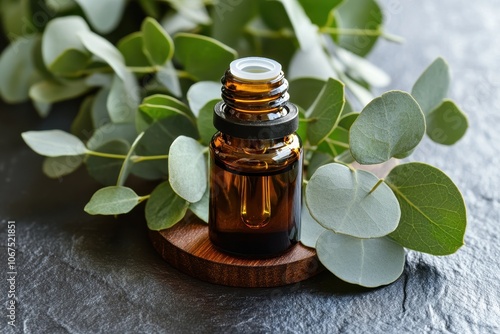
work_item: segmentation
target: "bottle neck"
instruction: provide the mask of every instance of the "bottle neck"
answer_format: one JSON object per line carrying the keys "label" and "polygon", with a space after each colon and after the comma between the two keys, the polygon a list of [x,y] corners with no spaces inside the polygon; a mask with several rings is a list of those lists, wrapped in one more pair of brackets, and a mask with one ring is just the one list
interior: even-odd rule
{"label": "bottle neck", "polygon": [[235,119],[249,121],[265,121],[278,119],[287,115],[288,109],[284,107],[289,99],[288,88],[288,83],[282,71],[275,79],[260,81],[248,81],[242,80],[232,75],[231,71],[227,70],[222,80],[222,96],[224,103],[224,114],[227,119]]}

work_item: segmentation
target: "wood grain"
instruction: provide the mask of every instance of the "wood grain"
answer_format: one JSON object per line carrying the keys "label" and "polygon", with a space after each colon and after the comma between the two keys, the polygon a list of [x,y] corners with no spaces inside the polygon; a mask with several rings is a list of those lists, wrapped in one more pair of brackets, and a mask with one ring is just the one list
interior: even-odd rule
{"label": "wood grain", "polygon": [[150,237],[154,247],[166,261],[176,268],[196,278],[213,283],[230,286],[241,287],[275,287],[295,283],[311,277],[324,270],[317,258],[315,251],[300,244],[296,244],[287,252],[281,256],[267,259],[249,259],[232,256],[217,250],[211,243],[208,236],[208,226],[192,214],[170,229],[159,231],[150,231]]}

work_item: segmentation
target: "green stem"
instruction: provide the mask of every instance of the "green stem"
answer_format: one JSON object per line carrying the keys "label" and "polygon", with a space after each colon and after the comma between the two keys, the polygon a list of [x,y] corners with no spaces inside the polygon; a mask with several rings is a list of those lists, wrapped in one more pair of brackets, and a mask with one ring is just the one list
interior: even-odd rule
{"label": "green stem", "polygon": [[146,74],[150,73],[154,73],[158,72],[158,68],[154,66],[144,66],[142,67],[127,67],[126,69],[131,72],[138,73]]}
{"label": "green stem", "polygon": [[116,159],[126,159],[127,156],[126,155],[116,154],[107,153],[94,151],[90,150],[87,150],[86,153],[88,155],[100,157]]}
{"label": "green stem", "polygon": [[310,118],[300,118],[299,121],[302,122],[309,123],[318,121],[318,118],[317,117],[314,117]]}
{"label": "green stem", "polygon": [[319,32],[324,33],[336,35],[340,35],[361,36],[374,36],[374,37],[383,35],[382,31],[378,29],[377,30],[369,29],[346,28],[323,27],[319,28]]}
{"label": "green stem", "polygon": [[138,200],[138,203],[140,203],[145,200],[149,199],[151,195],[147,195],[143,196],[140,196]]}
{"label": "green stem", "polygon": [[372,188],[369,192],[368,194],[370,194],[374,192],[380,184],[384,182],[384,179],[379,179],[378,181]]}
{"label": "green stem", "polygon": [[245,32],[249,34],[257,37],[272,38],[291,38],[295,36],[293,32],[291,30],[287,29],[282,29],[277,31],[273,30],[265,29],[256,29],[252,27],[246,27]]}
{"label": "green stem", "polygon": [[134,163],[142,162],[143,161],[158,160],[167,159],[168,157],[168,155],[164,155],[146,156],[137,156],[135,155],[131,157],[131,161]]}

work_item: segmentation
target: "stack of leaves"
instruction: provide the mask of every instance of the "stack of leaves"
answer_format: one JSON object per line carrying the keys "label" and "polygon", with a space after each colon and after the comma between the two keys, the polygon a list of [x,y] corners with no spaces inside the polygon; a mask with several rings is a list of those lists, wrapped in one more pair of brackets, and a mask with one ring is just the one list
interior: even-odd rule
{"label": "stack of leaves", "polygon": [[[188,2],[143,0],[138,3],[151,16],[141,22],[139,31],[123,34],[116,45],[97,33],[116,32],[126,1],[46,1],[54,16],[40,31],[26,36],[15,35],[15,22],[7,20],[3,23],[15,39],[4,51],[0,59],[0,93],[6,101],[19,102],[31,98],[40,115],[47,116],[53,103],[81,96],[83,101],[69,133],[58,130],[25,132],[22,137],[34,151],[46,157],[42,170],[52,178],[68,175],[84,163],[90,175],[106,186],[95,193],[85,208],[88,213],[114,215],[126,213],[146,199],[145,213],[148,227],[154,230],[169,228],[182,219],[188,210],[206,222],[208,217],[207,146],[215,130],[212,124],[213,105],[220,100],[220,78],[231,61],[239,56],[260,55],[277,59],[286,69],[292,101],[300,108],[300,134],[304,143],[307,182],[302,222],[301,243],[315,248],[322,263],[337,276],[349,282],[371,287],[390,283],[399,277],[403,269],[405,248],[437,255],[452,254],[463,244],[466,221],[465,206],[459,190],[442,171],[423,163],[406,163],[395,167],[384,180],[366,171],[354,169],[350,163],[375,164],[409,156],[427,133],[432,140],[449,146],[461,138],[467,129],[467,117],[446,95],[449,84],[449,70],[443,59],[437,59],[417,80],[410,94],[392,90],[375,99],[368,88],[387,84],[389,79],[386,74],[364,59],[378,38],[397,39],[383,31],[381,10],[374,0],[349,0],[320,3],[308,0],[246,1],[239,3],[222,1],[207,5],[198,0]],[[151,194],[138,194],[125,184],[131,174],[147,180],[158,180],[159,184]],[[13,14],[13,8],[3,2],[2,15]],[[27,5],[16,8],[19,12],[35,10]],[[360,113],[354,111],[356,105],[363,107]]]}

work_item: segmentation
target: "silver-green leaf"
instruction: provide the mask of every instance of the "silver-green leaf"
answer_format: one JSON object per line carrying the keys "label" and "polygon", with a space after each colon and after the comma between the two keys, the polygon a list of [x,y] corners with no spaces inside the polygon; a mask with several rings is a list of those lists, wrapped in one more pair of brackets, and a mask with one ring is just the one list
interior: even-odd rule
{"label": "silver-green leaf", "polygon": [[430,112],[426,119],[427,123],[427,127],[426,131],[428,136],[435,142],[446,145],[452,145],[462,138],[468,127],[468,119],[465,113],[452,101],[446,98],[437,108]]}
{"label": "silver-green leaf", "polygon": [[320,167],[309,180],[306,190],[306,203],[313,218],[324,227],[336,232],[362,238],[372,238],[384,236],[395,230],[398,225],[401,213],[397,199],[389,187],[372,174],[361,170],[352,170],[343,164],[333,163]]}
{"label": "silver-green leaf", "polygon": [[415,83],[412,89],[412,95],[419,104],[425,115],[427,115],[433,110],[440,105],[442,101],[446,96],[448,91],[450,80],[450,75],[448,66],[446,62],[443,58],[439,57],[422,73]]}
{"label": "silver-green leaf", "polygon": [[331,231],[325,231],[320,236],[316,245],[316,249],[319,259],[324,266],[335,275],[344,281],[366,287],[376,287],[394,282],[403,272],[405,260],[405,253],[404,248],[388,238],[362,239],[351,237],[346,235],[336,234]]}
{"label": "silver-green leaf", "polygon": [[88,151],[82,141],[76,136],[60,130],[46,130],[44,131],[30,131],[22,133],[22,137],[28,146],[38,154],[49,157],[68,156],[83,155]]}
{"label": "silver-green leaf", "polygon": [[132,189],[120,186],[109,186],[98,190],[92,197],[83,210],[92,215],[114,215],[128,213],[137,205],[142,201],[142,198],[135,193]]}
{"label": "silver-green leaf", "polygon": [[189,205],[187,201],[178,196],[173,190],[168,182],[164,182],[159,184],[152,193],[146,205],[145,212],[148,228],[151,230],[160,230],[172,227],[184,217]]}
{"label": "silver-green leaf", "polygon": [[408,163],[397,166],[390,172],[385,181],[394,192],[401,208],[401,222],[397,228],[390,236],[404,247],[435,255],[447,255],[455,252],[464,244],[464,237],[467,221],[465,203],[459,190],[449,177],[437,168],[423,163]]}
{"label": "silver-green leaf", "polygon": [[170,147],[168,161],[169,180],[172,187],[177,194],[189,202],[194,203],[200,200],[205,192],[207,185],[207,168],[204,154],[206,149],[192,138],[184,136],[180,136],[174,140]]}
{"label": "silver-green leaf", "polygon": [[425,118],[419,106],[409,93],[398,91],[390,91],[386,93],[370,102],[362,111],[350,128],[350,149],[353,157],[361,164],[376,164],[381,163],[410,151],[418,145],[425,133]]}

